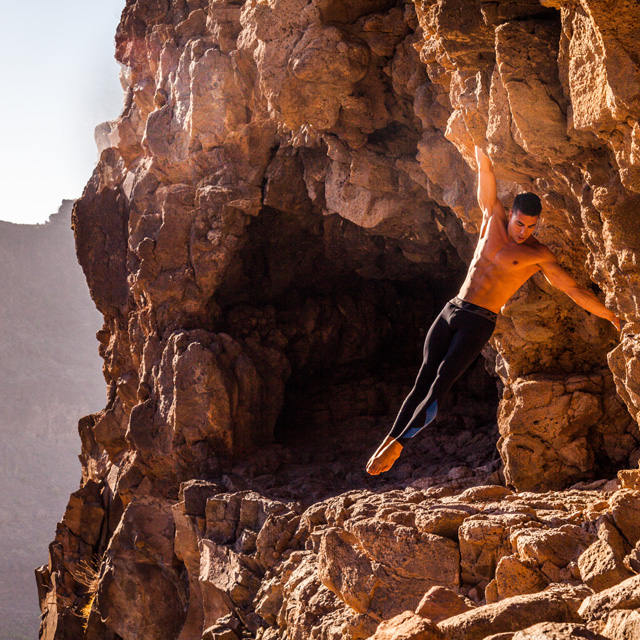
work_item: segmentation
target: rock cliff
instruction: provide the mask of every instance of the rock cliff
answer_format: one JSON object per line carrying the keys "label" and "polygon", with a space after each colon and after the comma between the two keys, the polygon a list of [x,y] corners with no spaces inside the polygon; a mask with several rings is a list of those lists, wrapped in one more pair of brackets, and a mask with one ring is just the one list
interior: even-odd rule
{"label": "rock cliff", "polygon": [[[635,225],[640,196],[639,8],[634,2],[594,0],[463,1],[325,0],[140,0],[127,2],[115,40],[125,94],[123,114],[96,131],[102,158],[72,214],[78,257],[105,325],[98,335],[109,395],[105,409],[80,420],[82,484],[72,496],[38,580],[43,610],[42,639],[132,639],[436,638],[615,637],[636,629],[638,512],[635,472],[608,483],[618,469],[637,466],[640,456],[637,297],[640,236]],[[593,289],[626,322],[619,338],[607,323],[582,311],[537,275],[505,306],[490,347],[453,392],[447,410],[386,478],[367,478],[361,468],[412,383],[425,327],[443,302],[457,292],[477,237],[480,215],[475,198],[475,143],[492,156],[506,205],[521,188],[539,193],[545,209],[539,236],[580,283]]]}

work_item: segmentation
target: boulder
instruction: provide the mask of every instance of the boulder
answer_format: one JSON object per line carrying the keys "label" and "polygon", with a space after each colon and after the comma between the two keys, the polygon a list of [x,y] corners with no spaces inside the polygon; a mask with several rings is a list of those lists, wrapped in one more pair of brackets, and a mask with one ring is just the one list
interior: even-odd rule
{"label": "boulder", "polygon": [[62,522],[74,534],[87,544],[92,546],[96,545],[99,539],[102,525],[105,515],[105,511],[101,494],[101,486],[90,479],[81,489],[71,494]]}
{"label": "boulder", "polygon": [[544,622],[532,626],[524,630],[515,633],[512,640],[606,640],[610,637],[615,636],[604,636],[591,630],[587,626],[580,624]]}
{"label": "boulder", "polygon": [[604,625],[601,629],[602,635],[607,638],[626,640],[634,640],[640,637],[640,613],[636,610],[614,610],[608,616]]}
{"label": "boulder", "polygon": [[619,583],[633,575],[623,562],[625,555],[624,542],[618,531],[612,523],[605,520],[600,524],[598,532],[598,539],[582,553],[578,559],[578,566],[582,580],[596,592],[602,591]]}
{"label": "boulder", "polygon": [[224,487],[219,484],[200,480],[190,480],[180,486],[179,498],[184,502],[184,511],[186,515],[205,517],[206,503],[208,498],[220,493],[224,492]]}
{"label": "boulder", "polygon": [[[459,553],[457,545],[453,541],[430,534],[423,534],[415,529],[372,518],[365,518],[354,521],[348,520],[345,524],[346,529],[332,528],[323,533],[318,554],[319,576],[323,583],[347,604],[360,613],[365,613],[379,619],[388,619],[409,608],[415,609],[427,589],[435,585],[456,588],[459,583]],[[344,571],[345,566],[351,566],[349,573]]]}
{"label": "boulder", "polygon": [[640,493],[632,490],[623,490],[616,493],[613,497],[611,503],[611,511],[615,525],[622,534],[630,546],[634,546],[640,539]]}
{"label": "boulder", "polygon": [[511,528],[527,522],[530,518],[522,514],[505,514],[503,515],[480,515],[467,518],[460,527],[458,534],[460,539],[461,571],[462,580],[471,584],[484,580],[489,581],[494,577],[496,566],[501,557],[508,554],[511,550],[509,540]]}
{"label": "boulder", "polygon": [[200,571],[199,580],[201,588],[205,615],[205,625],[209,626],[217,621],[221,617],[234,611],[235,607],[246,607],[251,601],[260,586],[260,582],[242,561],[240,555],[227,548],[205,539],[200,541]]}
{"label": "boulder", "polygon": [[547,586],[548,582],[539,570],[526,564],[516,556],[506,556],[501,558],[496,568],[495,579],[497,594],[497,599],[500,600],[514,596],[535,593],[541,591]]}
{"label": "boulder", "polygon": [[466,600],[454,591],[445,587],[440,587],[436,586],[429,589],[420,602],[415,612],[419,616],[427,618],[433,622],[438,623],[451,617],[470,610],[474,607]]}
{"label": "boulder", "polygon": [[434,623],[424,618],[409,611],[406,611],[389,620],[383,621],[378,627],[374,635],[368,640],[444,640],[445,637]]}
{"label": "boulder", "polygon": [[516,531],[512,537],[512,543],[517,549],[519,557],[524,561],[532,562],[540,566],[550,563],[559,568],[564,568],[571,562],[577,560],[580,555],[587,545],[590,537],[578,528],[572,528],[568,530],[548,529],[543,528],[537,529],[530,528]]}
{"label": "boulder", "polygon": [[636,491],[640,490],[640,469],[628,469],[620,470],[617,475],[620,482],[622,488],[627,489],[635,490]]}
{"label": "boulder", "polygon": [[635,575],[612,587],[586,598],[580,607],[579,614],[585,621],[590,622],[606,619],[611,612],[617,610],[626,610],[640,608],[640,575]]}
{"label": "boulder", "polygon": [[462,510],[443,507],[437,508],[416,510],[415,517],[415,524],[419,531],[456,540],[458,536],[458,530],[465,520],[470,514]]}
{"label": "boulder", "polygon": [[580,622],[576,611],[580,601],[569,587],[563,591],[551,591],[511,597],[496,603],[485,605],[445,620],[438,625],[448,640],[482,640],[492,633],[515,632],[526,628],[540,622]]}

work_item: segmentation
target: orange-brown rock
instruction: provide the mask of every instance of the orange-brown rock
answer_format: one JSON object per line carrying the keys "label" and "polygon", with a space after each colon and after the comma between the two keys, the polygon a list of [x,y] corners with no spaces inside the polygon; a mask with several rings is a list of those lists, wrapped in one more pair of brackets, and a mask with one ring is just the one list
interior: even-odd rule
{"label": "orange-brown rock", "polygon": [[[457,545],[453,541],[430,534],[423,534],[412,528],[373,519],[347,520],[344,529],[330,528],[322,535],[318,554],[319,566],[319,577],[325,585],[352,608],[360,613],[365,613],[376,619],[387,619],[407,609],[415,609],[424,593],[434,585],[456,588],[459,584],[460,555]],[[345,566],[351,567],[348,572],[343,571]]]}
{"label": "orange-brown rock", "polygon": [[[431,587],[445,587],[478,606],[439,622],[443,634],[471,639],[519,632],[538,622],[580,623],[577,608],[589,623],[633,630],[631,611],[635,576],[604,589],[636,568],[640,526],[639,495],[608,482],[621,467],[636,467],[640,456],[638,327],[640,163],[638,5],[591,0],[468,1],[314,0],[131,0],[125,7],[115,40],[125,97],[122,115],[99,129],[100,160],[72,216],[77,250],[94,301],[106,321],[98,336],[107,387],[107,406],[80,421],[82,480],[56,533],[48,565],[38,570],[43,640],[184,640],[214,638],[365,640],[389,619],[415,609]],[[503,308],[491,343],[452,391],[437,419],[410,444],[392,471],[376,479],[363,473],[364,462],[386,432],[415,376],[425,331],[442,305],[458,291],[480,230],[473,149],[477,143],[492,157],[506,207],[520,189],[539,193],[545,209],[537,234],[578,282],[598,295],[625,323],[619,337],[607,322],[588,314],[537,273]],[[97,564],[97,596],[76,573],[82,562]]]}
{"label": "orange-brown rock", "polygon": [[174,563],[173,539],[175,527],[169,504],[156,498],[140,497],[133,500],[126,509],[105,553],[95,603],[99,607],[101,623],[114,630],[123,638],[141,636],[159,640],[167,635],[177,637],[185,621],[185,607],[189,595]]}
{"label": "orange-brown rock", "polygon": [[422,617],[409,611],[406,611],[389,620],[382,622],[378,627],[375,634],[369,640],[444,640],[444,635],[432,621],[426,620]]}
{"label": "orange-brown rock", "polygon": [[530,516],[520,513],[513,514],[500,514],[485,516],[472,516],[466,519],[459,530],[462,575],[462,579],[467,582],[484,580],[488,581],[493,577],[498,563],[501,557],[508,554],[509,548],[509,537],[511,529],[526,523],[530,520]]}
{"label": "orange-brown rock", "polygon": [[628,610],[638,608],[640,600],[640,576],[636,575],[612,587],[586,598],[579,610],[580,616],[587,622],[606,620],[607,616],[613,611],[620,610]]}
{"label": "orange-brown rock", "polygon": [[544,592],[537,594],[515,596],[493,604],[488,604],[445,620],[438,625],[448,639],[455,640],[481,640],[493,633],[517,631],[540,622],[578,622],[577,609],[581,601],[580,595],[569,588],[564,593],[560,590]]}
{"label": "orange-brown rock", "polygon": [[548,581],[536,567],[527,565],[517,557],[511,556],[503,556],[497,564],[495,575],[495,586],[496,590],[495,601],[514,596],[542,591],[547,586]]}
{"label": "orange-brown rock", "polygon": [[567,623],[552,623],[544,622],[532,626],[527,629],[516,632],[513,636],[513,640],[570,640],[574,639],[595,640],[605,640],[612,636],[604,636],[591,630],[586,626],[581,624]]}
{"label": "orange-brown rock", "polygon": [[630,546],[634,546],[640,539],[640,495],[635,491],[624,490],[617,493],[612,500],[612,507],[611,511],[614,523]]}
{"label": "orange-brown rock", "polygon": [[607,638],[634,638],[640,636],[640,615],[637,610],[625,611],[615,610],[609,615],[606,623],[602,629],[602,635]]}
{"label": "orange-brown rock", "polygon": [[640,469],[627,469],[618,471],[618,478],[621,484],[621,487],[626,489],[639,490],[640,488]]}
{"label": "orange-brown rock", "polygon": [[[88,620],[92,634],[104,633],[104,624],[118,625],[124,636],[141,633],[142,614],[155,621],[144,633],[153,634],[169,615],[180,621],[180,639],[197,638],[206,632],[211,638],[254,635],[274,640],[285,633],[302,637],[312,628],[327,640],[337,633],[344,639],[363,640],[378,633],[434,634],[437,621],[445,637],[484,637],[492,632],[511,633],[537,622],[578,621],[574,614],[582,602],[586,612],[597,597],[588,587],[575,588],[581,577],[573,559],[593,546],[599,522],[612,522],[612,508],[620,508],[625,492],[573,491],[564,493],[520,494],[496,490],[496,486],[457,488],[450,484],[447,491],[400,489],[379,493],[357,490],[315,503],[303,510],[299,503],[265,497],[255,489],[233,490],[240,481],[227,475],[221,483],[187,481],[179,488],[179,503],[137,496],[130,502],[107,552],[103,577]],[[453,539],[470,544],[471,533],[485,530],[497,536],[493,551],[505,549],[496,567],[481,560],[482,574],[462,571],[466,565]],[[419,531],[415,515],[429,511],[457,511],[466,517],[449,539]],[[534,594],[508,597],[510,562],[545,577]],[[157,589],[164,591],[170,587],[183,595],[180,617],[169,604],[160,611],[149,611]],[[122,579],[136,585],[140,615],[128,617],[126,624],[120,622],[126,603],[120,596]],[[624,597],[597,615],[585,612],[585,617],[600,624],[634,625],[633,620],[613,620],[610,613],[628,605]],[[143,585],[140,570],[161,572],[164,577],[155,581],[153,590]],[[142,553],[145,560],[135,571],[128,571],[125,563],[134,561]],[[560,583],[543,590],[553,566]],[[397,610],[403,606],[414,606],[419,616]],[[266,475],[249,481],[257,488]],[[105,610],[110,616],[105,623],[100,617]],[[496,585],[494,598],[490,598],[491,584]],[[183,567],[179,582],[175,567]],[[449,586],[432,586],[435,581]]]}
{"label": "orange-brown rock", "polygon": [[463,598],[454,591],[446,587],[436,586],[428,590],[420,602],[415,612],[418,615],[428,619],[435,623],[438,623],[448,618],[465,612],[473,608],[468,601]]}
{"label": "orange-brown rock", "polygon": [[603,519],[598,528],[598,539],[583,552],[578,559],[578,566],[582,580],[596,592],[602,591],[632,576],[632,572],[624,566],[623,562],[625,555],[625,546],[622,537],[613,524]]}

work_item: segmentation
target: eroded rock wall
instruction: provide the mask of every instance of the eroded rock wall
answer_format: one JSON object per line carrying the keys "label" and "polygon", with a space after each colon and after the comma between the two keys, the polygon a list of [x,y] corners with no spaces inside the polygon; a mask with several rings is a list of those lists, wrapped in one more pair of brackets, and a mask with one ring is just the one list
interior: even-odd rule
{"label": "eroded rock wall", "polygon": [[[565,481],[581,477],[605,448],[612,463],[637,453],[638,432],[616,398],[621,398],[634,418],[637,413],[629,385],[637,310],[632,302],[636,274],[632,262],[638,235],[632,224],[638,202],[637,159],[632,150],[639,105],[633,87],[639,72],[637,44],[623,35],[638,18],[636,5],[583,2],[465,2],[424,2],[415,4],[424,34],[420,54],[431,78],[448,96],[452,110],[444,134],[471,166],[474,144],[487,147],[499,176],[541,196],[545,207],[545,223],[539,234],[563,264],[582,283],[604,293],[604,300],[627,321],[618,347],[610,329],[550,289],[542,276],[536,276],[506,306],[494,339],[499,353],[498,372],[507,388],[500,421],[500,448],[508,481],[522,489],[559,487]],[[550,395],[546,390],[553,381],[574,389],[576,372],[603,377],[599,392],[592,386],[590,421],[574,417],[564,409],[581,401],[559,387]],[[518,391],[526,386],[537,397],[532,407]],[[559,419],[574,423],[574,427],[557,429]],[[610,369],[618,394],[612,391]],[[618,75],[622,68],[629,82]]]}
{"label": "eroded rock wall", "polygon": [[[505,307],[486,359],[505,389],[498,416],[503,477],[480,441],[495,415],[489,376],[477,365],[452,396],[454,405],[428,436],[468,466],[422,469],[407,463],[393,477],[393,482],[433,475],[506,483],[520,490],[556,489],[636,464],[639,453],[636,335],[636,205],[639,195],[637,142],[638,8],[630,3],[546,0],[525,2],[274,0],[268,2],[139,0],[127,3],[115,40],[126,99],[121,117],[97,129],[101,159],[73,214],[78,257],[105,325],[98,335],[108,393],[106,409],[81,419],[83,478],[52,543],[50,566],[39,570],[44,638],[196,638],[230,613],[250,638],[270,626],[269,637],[301,637],[309,627],[306,599],[311,594],[320,637],[363,638],[433,585],[475,592],[478,601],[495,574],[461,572],[454,535],[393,530],[406,546],[448,561],[427,575],[421,567],[378,568],[381,552],[369,549],[377,531],[355,524],[303,541],[312,551],[282,565],[278,604],[257,605],[262,581],[288,544],[307,502],[368,482],[353,462],[383,434],[411,380],[425,327],[444,301],[456,293],[475,243],[480,215],[475,198],[474,143],[486,148],[493,159],[506,206],[520,188],[537,192],[545,203],[540,235],[579,282],[594,289],[626,322],[619,342],[609,324],[585,313],[536,275]],[[195,479],[222,484],[192,512],[182,508],[185,484]],[[275,507],[259,496],[246,505],[236,492],[258,488],[288,498]],[[345,582],[338,567],[353,562],[365,568],[355,591]],[[534,590],[548,585],[529,561],[524,571]],[[341,627],[344,607],[365,617]],[[328,464],[309,472],[312,449]],[[570,571],[552,582],[577,580]],[[409,600],[392,600],[406,586]],[[263,528],[273,515],[275,532]],[[216,531],[228,521],[235,531]]]}

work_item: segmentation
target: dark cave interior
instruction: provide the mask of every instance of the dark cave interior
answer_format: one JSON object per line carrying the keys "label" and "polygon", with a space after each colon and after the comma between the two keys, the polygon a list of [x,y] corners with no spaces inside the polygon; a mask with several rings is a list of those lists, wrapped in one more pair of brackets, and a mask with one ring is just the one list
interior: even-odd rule
{"label": "dark cave interior", "polygon": [[[240,340],[252,337],[264,345],[283,351],[291,365],[282,411],[274,429],[274,442],[295,452],[292,456],[301,464],[334,465],[343,487],[361,485],[371,480],[363,471],[367,458],[388,431],[403,400],[410,389],[420,365],[426,331],[447,300],[454,296],[466,268],[444,236],[434,240],[426,262],[418,263],[406,259],[399,240],[373,234],[335,215],[296,215],[268,209],[250,224],[247,243],[214,300],[223,313],[219,329]],[[421,433],[403,456],[403,464],[393,473],[400,479],[444,470],[448,467],[477,463],[480,450],[487,461],[496,460],[498,380],[489,373],[481,356],[454,386],[438,419]],[[460,451],[470,442],[468,455]]]}

